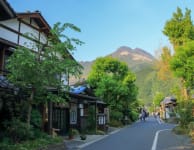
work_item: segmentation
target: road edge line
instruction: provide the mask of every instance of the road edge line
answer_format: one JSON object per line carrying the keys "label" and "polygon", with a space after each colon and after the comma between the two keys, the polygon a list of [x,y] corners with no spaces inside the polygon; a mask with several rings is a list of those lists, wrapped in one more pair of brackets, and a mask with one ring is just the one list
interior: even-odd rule
{"label": "road edge line", "polygon": [[83,148],[94,143],[103,139],[109,136],[110,135],[114,134],[118,132],[124,128],[119,128],[121,129],[118,129],[110,133],[96,139],[91,141],[75,147],[78,148]]}
{"label": "road edge line", "polygon": [[167,130],[173,130],[171,129],[164,129],[162,130],[158,130],[155,135],[152,146],[151,150],[156,150],[157,146],[158,138],[159,133]]}

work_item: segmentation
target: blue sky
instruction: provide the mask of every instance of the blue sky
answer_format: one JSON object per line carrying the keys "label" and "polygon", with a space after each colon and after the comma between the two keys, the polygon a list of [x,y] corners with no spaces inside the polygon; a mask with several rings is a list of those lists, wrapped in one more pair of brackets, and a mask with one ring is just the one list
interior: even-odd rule
{"label": "blue sky", "polygon": [[156,50],[165,45],[169,46],[168,38],[163,35],[162,31],[167,20],[171,19],[173,12],[176,12],[176,8],[180,7],[184,13],[186,8],[191,9],[192,20],[194,20],[194,4],[193,0],[7,0],[16,12],[24,12],[28,10],[31,11],[39,10],[43,16],[52,27],[54,23],[58,22],[65,23],[72,23],[81,29],[81,33],[69,32],[66,34],[70,37],[75,37],[86,43],[84,45],[78,46],[73,56],[79,61],[91,61],[98,57],[107,55],[113,52],[121,46],[127,46],[133,48],[140,48],[145,50],[154,55]]}

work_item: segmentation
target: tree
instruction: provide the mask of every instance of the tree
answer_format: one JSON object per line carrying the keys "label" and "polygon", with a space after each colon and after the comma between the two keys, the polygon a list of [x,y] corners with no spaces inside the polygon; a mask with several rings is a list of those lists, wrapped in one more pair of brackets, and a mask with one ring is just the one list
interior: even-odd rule
{"label": "tree", "polygon": [[164,99],[164,97],[163,93],[159,92],[157,92],[154,97],[153,100],[154,106],[160,106],[160,102]]}
{"label": "tree", "polygon": [[173,45],[174,49],[174,54],[170,62],[170,67],[176,76],[181,78],[182,85],[182,89],[185,99],[188,99],[188,91],[193,88],[193,51],[194,31],[194,26],[191,19],[191,10],[187,9],[186,10],[185,14],[183,15],[181,8],[177,8],[177,12],[173,14],[173,15],[172,19],[166,22],[163,32],[166,36],[168,36],[170,41]]}
{"label": "tree", "polygon": [[167,21],[164,27],[163,31],[164,35],[166,35],[169,39],[174,48],[175,52],[177,48],[177,47],[183,45],[188,42],[192,40],[194,40],[194,27],[191,18],[191,10],[187,9],[186,8],[185,14],[183,14],[181,9],[178,6],[177,11],[178,12],[173,13],[173,15],[171,19]]}
{"label": "tree", "polygon": [[[29,127],[30,125],[32,105],[33,103],[37,103],[34,98],[36,93],[46,92],[48,87],[53,87],[57,89],[61,89],[64,84],[61,79],[61,75],[69,73],[73,75],[78,75],[81,71],[81,66],[71,57],[70,53],[75,50],[75,45],[80,45],[83,43],[77,39],[72,38],[68,38],[63,32],[68,28],[72,29],[76,31],[80,32],[80,29],[73,25],[68,23],[61,25],[60,23],[56,23],[50,33],[50,37],[49,35],[48,41],[49,45],[41,45],[38,43],[33,47],[42,47],[38,53],[34,53],[28,49],[24,47],[18,47],[14,52],[9,59],[9,62],[7,67],[11,73],[8,75],[8,79],[16,86],[23,88],[29,89],[30,93],[28,104],[28,109],[27,122]],[[64,99],[59,97],[58,99],[54,99],[53,101],[60,100],[64,102]],[[42,103],[45,103],[46,101],[42,99]]]}
{"label": "tree", "polygon": [[91,86],[95,89],[95,95],[101,98],[108,104],[111,109],[111,119],[117,120],[123,118],[125,114],[126,111],[128,111],[130,102],[132,102],[136,100],[137,94],[137,88],[134,83],[136,79],[135,75],[131,72],[130,71],[125,63],[118,61],[118,60],[111,57],[107,57],[103,58],[97,58],[93,65],[90,73],[88,77],[88,81]]}
{"label": "tree", "polygon": [[183,85],[188,89],[194,89],[194,41],[187,43],[183,46],[180,46],[177,50],[177,51],[173,57],[173,58],[170,63],[171,67],[171,68],[176,76],[181,78],[185,84]]}
{"label": "tree", "polygon": [[174,77],[172,75],[172,71],[170,69],[170,61],[172,57],[171,54],[170,49],[167,47],[163,47],[162,50],[161,54],[157,61],[156,62],[156,67],[158,71],[157,74],[159,79],[164,81],[166,80],[170,80]]}

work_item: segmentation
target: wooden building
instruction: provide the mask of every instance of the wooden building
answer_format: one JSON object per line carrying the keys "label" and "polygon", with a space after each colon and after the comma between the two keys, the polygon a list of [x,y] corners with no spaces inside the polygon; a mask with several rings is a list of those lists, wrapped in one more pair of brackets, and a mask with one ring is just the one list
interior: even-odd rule
{"label": "wooden building", "polygon": [[165,119],[167,119],[171,117],[173,116],[171,115],[175,115],[174,108],[175,107],[177,103],[176,102],[176,98],[175,98],[171,96],[167,96],[169,97],[165,97],[164,99],[160,104],[161,108],[160,106],[161,113],[161,117]]}
{"label": "wooden building", "polygon": [[[43,17],[39,11],[33,12],[17,13],[14,11],[6,0],[1,0],[0,3],[0,68],[1,72],[2,70],[6,71],[6,67],[7,59],[13,52],[17,46],[23,46],[28,48],[35,53],[39,53],[40,48],[41,50],[43,45],[47,44],[47,39],[50,29],[51,29],[49,25]],[[0,72],[2,74],[4,73]]]}
{"label": "wooden building", "polygon": [[[44,45],[48,45],[48,40],[49,32],[51,28],[39,11],[32,12],[16,13],[14,10],[6,0],[0,0],[0,74],[1,78],[0,82],[6,81],[6,74],[10,71],[6,69],[7,60],[9,57],[18,46],[22,46],[27,48],[33,52],[38,54],[42,50]],[[95,115],[94,115],[96,123],[96,127],[104,127],[106,120],[104,109],[106,106],[106,104],[94,96],[89,95],[81,93],[76,93],[73,91],[68,92],[64,90],[64,94],[69,96],[68,102],[66,105],[54,103],[50,102],[48,106],[49,107],[45,107],[47,114],[42,115],[44,119],[48,124],[48,129],[49,131],[54,128],[59,129],[61,134],[67,133],[69,128],[72,127],[81,130],[87,127],[87,115],[88,106],[94,106],[95,110]],[[68,84],[68,81],[65,81],[64,84]],[[66,80],[66,77],[64,74],[64,79],[62,80]],[[58,91],[55,88],[53,91],[54,92]],[[5,87],[1,87],[2,89]],[[14,90],[14,88],[11,89]]]}

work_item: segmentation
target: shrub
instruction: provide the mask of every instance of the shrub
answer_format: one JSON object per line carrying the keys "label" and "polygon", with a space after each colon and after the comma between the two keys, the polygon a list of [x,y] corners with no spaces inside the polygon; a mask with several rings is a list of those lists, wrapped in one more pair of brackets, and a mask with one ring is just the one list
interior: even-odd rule
{"label": "shrub", "polygon": [[3,150],[46,150],[48,146],[52,144],[61,143],[63,142],[63,138],[62,137],[58,137],[52,138],[52,137],[47,135],[43,138],[38,138],[34,140],[30,140],[15,144],[12,144],[8,142],[9,143],[4,142],[0,143],[0,149]]}
{"label": "shrub", "polygon": [[190,121],[191,122],[193,119],[192,114],[192,110],[193,106],[192,102],[188,100],[189,101],[184,101],[180,103],[178,108],[178,112],[180,116],[179,120],[180,124],[180,126],[183,126],[181,127],[186,128]]}
{"label": "shrub", "polygon": [[98,135],[105,135],[105,132],[101,130],[97,130],[96,133]]}
{"label": "shrub", "polygon": [[120,121],[116,120],[112,120],[114,119],[110,120],[110,121],[109,125],[113,127],[121,127],[122,125],[122,123]]}
{"label": "shrub", "polygon": [[177,134],[183,135],[184,134],[188,134],[188,129],[186,128],[181,127],[183,126],[176,126],[175,129],[174,127],[172,131]]}
{"label": "shrub", "polygon": [[190,124],[188,126],[189,131],[189,135],[190,135],[193,142],[194,142],[194,122],[190,122]]}
{"label": "shrub", "polygon": [[33,109],[31,115],[31,123],[34,127],[39,128],[41,128],[42,118],[40,112],[37,110]]}
{"label": "shrub", "polygon": [[14,118],[10,121],[8,121],[4,122],[4,125],[6,129],[7,135],[13,142],[18,142],[23,141],[29,139],[31,139],[33,137],[33,133],[31,129],[32,128],[28,128],[27,123],[25,123],[19,120],[19,119]]}
{"label": "shrub", "polygon": [[72,137],[79,134],[79,131],[76,129],[70,128],[68,133],[69,137],[70,138],[74,138]]}

